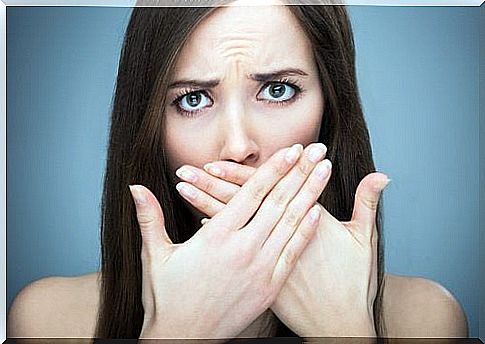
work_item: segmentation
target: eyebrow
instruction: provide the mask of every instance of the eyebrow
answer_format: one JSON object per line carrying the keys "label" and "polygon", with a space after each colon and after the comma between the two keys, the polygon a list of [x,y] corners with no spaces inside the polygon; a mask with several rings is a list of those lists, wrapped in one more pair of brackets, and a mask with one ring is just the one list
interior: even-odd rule
{"label": "eyebrow", "polygon": [[[253,73],[248,75],[248,78],[255,81],[264,82],[270,81],[287,76],[301,76],[305,77],[309,75],[302,70],[297,68],[287,68],[285,69],[279,70],[267,73]],[[212,88],[216,86],[221,82],[218,79],[208,80],[182,79],[174,82],[169,85],[169,89],[173,88],[190,87]]]}

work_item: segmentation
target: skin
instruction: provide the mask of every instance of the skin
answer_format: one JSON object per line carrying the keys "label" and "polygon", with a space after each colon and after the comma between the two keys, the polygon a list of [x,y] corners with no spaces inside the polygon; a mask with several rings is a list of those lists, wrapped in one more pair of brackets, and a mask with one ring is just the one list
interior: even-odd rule
{"label": "skin", "polygon": [[[350,267],[330,257],[344,258],[321,243],[317,234],[330,227],[326,238],[337,248],[346,248],[345,255],[355,253],[355,241],[347,234],[352,230],[363,238],[372,238],[373,209],[365,206],[375,203],[385,180],[384,175],[374,174],[362,181],[356,197],[362,213],[355,214],[353,225],[338,223],[322,208],[317,222],[309,222],[309,212],[331,175],[331,169],[323,181],[315,176],[315,166],[324,162],[324,147],[309,144],[317,139],[324,102],[308,43],[297,25],[287,25],[295,20],[282,9],[257,8],[239,21],[229,19],[235,9],[230,7],[218,10],[198,27],[180,56],[174,81],[180,78],[220,80],[219,85],[211,89],[213,105],[192,118],[184,117],[171,106],[166,111],[168,150],[172,171],[184,166],[198,176],[196,181],[185,180],[181,185],[200,191],[197,198],[185,198],[199,218],[207,215],[211,218],[186,244],[173,245],[166,235],[160,206],[149,190],[140,185],[132,188],[143,242],[142,251],[145,318],[141,337],[163,337],[264,336],[272,333],[263,330],[273,317],[269,306],[298,333],[339,333],[340,328],[331,328],[318,316],[331,315],[336,306],[348,305],[349,295],[336,293],[325,285],[326,275],[308,276],[315,279],[308,284],[299,283],[310,269],[300,267],[322,256],[329,262],[327,274],[331,275],[343,267],[358,270],[343,274],[342,283],[352,283],[365,292],[358,296],[358,319],[364,320],[354,330],[361,334],[368,330],[368,306],[374,295],[372,290],[365,290],[359,282],[372,280],[372,242],[367,240],[364,253],[352,260],[361,263]],[[34,282],[20,292],[10,309],[7,332],[9,337],[92,337],[99,305],[99,273],[71,278],[53,277]],[[466,319],[461,308],[452,295],[436,283],[422,279],[387,275],[384,293],[384,313],[390,337],[446,337],[467,336]],[[262,101],[264,83],[247,80],[248,74],[268,72],[265,68],[286,68],[288,62],[306,72],[306,77],[295,76],[306,90],[297,101],[279,107]],[[305,147],[294,166],[284,165],[279,152],[297,141]],[[331,300],[335,303],[299,302],[295,280],[301,291],[328,289],[319,300],[312,294],[309,301]],[[213,299],[231,301],[207,303],[207,299],[189,287],[180,298],[180,285],[204,287],[204,294],[211,293]],[[185,326],[182,319],[203,313],[204,326]],[[298,203],[304,210],[297,219],[288,212],[287,207]],[[218,177],[206,164],[215,160],[224,173]],[[285,305],[305,317],[301,323],[285,309]],[[311,147],[321,152],[316,162],[309,160]],[[160,307],[173,310],[172,319],[157,311]],[[197,152],[187,142],[198,142]],[[181,276],[179,272],[182,268],[192,273]],[[191,300],[184,305],[174,299]],[[169,289],[177,289],[177,295],[172,295]],[[202,265],[199,255],[208,260]],[[331,323],[339,323],[340,319],[334,317]],[[273,41],[279,41],[277,45],[267,45]],[[322,329],[314,325],[325,324]]]}
{"label": "skin", "polygon": [[[358,188],[352,221],[345,223],[340,223],[320,205],[323,213],[316,234],[302,255],[271,308],[294,332],[303,337],[329,337],[348,336],[371,337],[376,336],[373,328],[372,305],[376,295],[377,281],[376,249],[377,235],[375,224],[375,213],[380,191],[389,182],[382,174],[374,173],[364,178]],[[224,176],[225,182],[222,178],[213,184],[210,194],[203,189],[208,184],[203,182],[206,178],[204,171],[194,171],[199,177],[198,186],[194,185],[198,190],[196,199],[206,199],[202,202],[193,202],[202,212],[208,213],[219,207],[220,202],[214,197],[231,184],[237,188],[238,183],[244,184],[245,179],[254,174],[254,168],[229,162],[215,162],[212,166],[217,166]],[[210,220],[202,222],[209,224]]]}

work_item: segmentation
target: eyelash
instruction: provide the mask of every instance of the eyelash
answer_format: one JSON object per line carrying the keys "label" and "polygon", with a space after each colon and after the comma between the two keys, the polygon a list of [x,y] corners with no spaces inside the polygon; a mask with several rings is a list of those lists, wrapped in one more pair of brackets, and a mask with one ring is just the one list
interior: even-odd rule
{"label": "eyelash", "polygon": [[[283,84],[291,87],[296,91],[292,98],[282,101],[273,101],[266,99],[260,99],[263,101],[271,105],[279,106],[283,106],[298,100],[305,91],[299,81],[294,79],[288,78],[283,78],[268,82],[261,88],[258,94],[267,87],[273,85]],[[179,113],[187,117],[196,117],[199,113],[204,111],[205,108],[192,111],[186,111],[180,107],[180,101],[186,96],[193,93],[202,93],[207,97],[212,100],[207,91],[199,89],[191,89],[187,88],[182,90],[177,94],[176,94],[175,98],[171,103],[172,107],[173,105]]]}

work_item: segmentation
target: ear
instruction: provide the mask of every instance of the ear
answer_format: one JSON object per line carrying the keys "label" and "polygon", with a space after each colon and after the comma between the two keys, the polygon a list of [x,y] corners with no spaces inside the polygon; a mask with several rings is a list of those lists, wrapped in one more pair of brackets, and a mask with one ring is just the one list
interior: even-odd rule
{"label": "ear", "polygon": [[154,253],[158,250],[171,247],[173,244],[168,235],[165,228],[164,215],[160,205],[158,201],[151,191],[142,185],[131,185],[129,186],[136,208],[137,218],[139,225],[142,238],[142,244],[144,248],[146,248],[149,254]]}
{"label": "ear", "polygon": [[382,191],[388,184],[390,180],[385,174],[377,172],[369,174],[362,179],[357,188],[354,203],[354,207],[351,221],[362,231],[366,234],[370,236],[375,226],[376,214],[379,201]]}

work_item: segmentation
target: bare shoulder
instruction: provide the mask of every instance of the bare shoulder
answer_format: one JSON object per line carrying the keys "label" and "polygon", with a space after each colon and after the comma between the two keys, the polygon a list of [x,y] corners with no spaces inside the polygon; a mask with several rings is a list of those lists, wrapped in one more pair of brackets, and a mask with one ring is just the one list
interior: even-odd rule
{"label": "bare shoulder", "polygon": [[436,282],[423,278],[392,275],[386,275],[383,297],[383,308],[388,337],[468,337],[468,326],[464,311],[453,295],[445,288]]}
{"label": "bare shoulder", "polygon": [[8,314],[7,329],[7,336],[11,338],[18,337],[75,337],[79,338],[86,337],[93,337],[95,329],[99,298],[99,273],[90,274],[74,277],[49,277],[38,280],[26,286],[19,292],[11,306]]}

